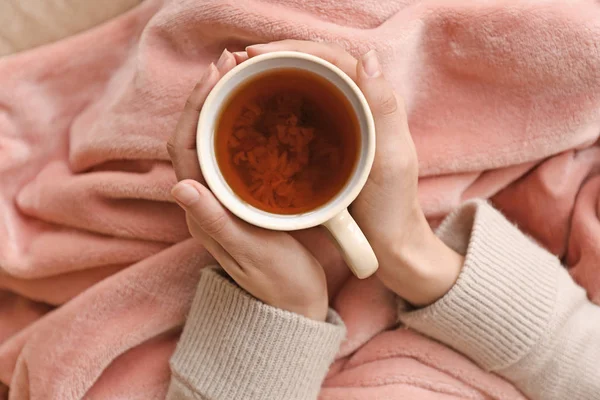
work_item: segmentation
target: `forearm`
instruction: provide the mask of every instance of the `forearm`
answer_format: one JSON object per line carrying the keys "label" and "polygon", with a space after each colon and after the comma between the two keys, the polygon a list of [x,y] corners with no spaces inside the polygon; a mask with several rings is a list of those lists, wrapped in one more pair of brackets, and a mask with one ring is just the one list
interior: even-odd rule
{"label": "forearm", "polygon": [[528,239],[489,205],[479,202],[466,205],[446,221],[438,231],[440,238],[459,253],[465,254],[464,267],[456,283],[446,295],[430,306],[413,312],[401,312],[400,317],[405,324],[452,347],[468,356],[484,368],[507,378],[532,399],[591,399],[600,392],[600,308],[590,303],[583,290],[575,284],[557,258]]}
{"label": "forearm", "polygon": [[171,360],[172,379],[167,400],[206,399],[243,399],[251,400],[280,398],[304,400],[316,398],[321,384],[345,334],[345,330],[339,317],[331,310],[326,322],[319,322],[266,305],[253,298],[215,269],[206,269],[202,274],[189,316],[176,351]]}

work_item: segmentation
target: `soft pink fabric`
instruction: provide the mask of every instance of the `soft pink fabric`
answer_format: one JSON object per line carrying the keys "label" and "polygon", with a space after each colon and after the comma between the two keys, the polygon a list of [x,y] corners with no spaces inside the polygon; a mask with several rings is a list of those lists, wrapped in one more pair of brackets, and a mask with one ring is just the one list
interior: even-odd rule
{"label": "soft pink fabric", "polygon": [[[600,225],[597,220],[600,210],[600,150],[595,144],[600,132],[600,3],[592,0],[483,1],[335,0],[230,1],[146,0],[141,6],[103,26],[55,44],[0,60],[0,364],[0,382],[10,386],[11,399],[158,399],[164,396],[169,376],[168,361],[191,300],[200,268],[212,260],[188,235],[181,210],[170,200],[169,191],[175,180],[164,146],[189,92],[208,64],[226,47],[234,52],[249,44],[287,38],[335,41],[357,56],[373,48],[381,55],[386,75],[407,103],[412,133],[418,149],[422,176],[420,196],[425,211],[434,223],[462,201],[475,196],[493,197],[495,204],[551,250],[563,257],[592,299],[600,303]],[[304,231],[300,235],[326,267],[333,304],[348,324],[349,336],[323,387],[322,399],[418,398],[423,399],[522,399],[511,385],[479,368],[457,353],[405,329],[389,330],[395,325],[394,299],[375,278],[360,282],[350,277],[334,248],[321,233]]]}

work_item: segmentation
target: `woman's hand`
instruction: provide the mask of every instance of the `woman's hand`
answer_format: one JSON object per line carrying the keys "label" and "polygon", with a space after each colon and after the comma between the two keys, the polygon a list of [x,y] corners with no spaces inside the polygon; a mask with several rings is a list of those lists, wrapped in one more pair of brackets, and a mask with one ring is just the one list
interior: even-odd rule
{"label": "woman's hand", "polygon": [[351,208],[351,213],[367,237],[379,260],[380,266],[377,274],[384,284],[404,299],[417,306],[427,305],[442,297],[454,284],[462,268],[463,258],[438,239],[431,230],[420,207],[417,196],[418,170],[417,156],[408,126],[405,107],[383,76],[375,51],[368,52],[358,61],[339,46],[305,41],[286,40],[263,45],[251,46],[246,50],[249,57],[278,50],[293,50],[312,54],[332,62],[354,79],[364,94],[373,112],[376,126],[377,148],[374,163],[367,183]]}
{"label": "woman's hand", "polygon": [[186,212],[187,223],[192,236],[198,239],[236,283],[261,301],[272,306],[302,315],[315,320],[324,321],[326,317],[328,308],[327,290],[324,271],[318,262],[309,251],[287,233],[265,230],[251,225],[234,216],[224,208],[209,190],[197,181],[185,180],[173,187],[172,195]]}
{"label": "woman's hand", "polygon": [[211,64],[204,76],[194,89],[187,101],[175,132],[169,141],[168,148],[179,183],[172,189],[172,195],[185,211],[188,227],[193,237],[199,240],[237,284],[266,304],[302,315],[315,320],[324,321],[327,315],[328,303],[327,290],[324,271],[316,259],[297,241],[287,233],[264,230],[246,223],[233,215],[223,207],[209,190],[200,183],[202,179],[196,153],[195,134],[200,110],[208,94],[220,77],[236,65],[236,58],[241,61],[240,55],[235,56],[225,50],[216,66]]}

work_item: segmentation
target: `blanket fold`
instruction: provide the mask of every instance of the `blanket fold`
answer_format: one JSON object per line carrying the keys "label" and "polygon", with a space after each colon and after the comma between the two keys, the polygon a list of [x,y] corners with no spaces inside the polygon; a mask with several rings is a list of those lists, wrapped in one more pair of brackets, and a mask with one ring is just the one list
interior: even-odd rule
{"label": "blanket fold", "polygon": [[[420,203],[433,224],[467,198],[487,197],[526,232],[564,260],[591,299],[600,304],[600,177],[600,150],[597,144],[600,128],[600,3],[592,0],[478,1],[398,0],[284,1],[256,0],[146,0],[136,8],[92,30],[43,47],[0,59],[0,383],[10,387],[10,399],[161,399],[166,393],[169,375],[168,364],[193,295],[201,268],[213,262],[205,250],[188,238],[184,215],[168,195],[176,180],[165,147],[191,87],[225,47],[234,52],[252,44],[290,38],[336,42],[356,56],[374,48],[380,56],[386,77],[405,99],[420,164]],[[524,397],[510,384],[482,370],[463,356],[407,329],[396,329],[395,299],[375,277],[361,282],[351,277],[334,247],[318,229],[300,234],[326,269],[332,304],[345,322],[349,333],[321,390],[322,399],[418,398],[423,399],[520,399]]]}

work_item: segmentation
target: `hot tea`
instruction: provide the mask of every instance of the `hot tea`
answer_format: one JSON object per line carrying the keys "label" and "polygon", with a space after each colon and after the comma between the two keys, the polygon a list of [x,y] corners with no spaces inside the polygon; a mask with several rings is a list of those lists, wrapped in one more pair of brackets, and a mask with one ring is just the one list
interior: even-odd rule
{"label": "hot tea", "polygon": [[221,172],[229,186],[242,200],[259,209],[275,214],[296,214],[311,211],[326,203],[342,190],[354,170],[358,157],[360,145],[360,134],[358,121],[350,103],[336,87],[325,79],[308,71],[292,68],[266,72],[257,76],[236,90],[231,96],[219,117],[215,139],[216,158]]}

